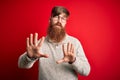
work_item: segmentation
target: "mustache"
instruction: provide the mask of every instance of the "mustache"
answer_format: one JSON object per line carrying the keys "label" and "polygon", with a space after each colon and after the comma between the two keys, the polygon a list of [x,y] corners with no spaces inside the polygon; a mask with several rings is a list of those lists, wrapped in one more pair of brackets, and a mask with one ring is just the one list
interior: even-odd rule
{"label": "mustache", "polygon": [[59,22],[56,23],[52,26],[58,26],[62,27],[62,24]]}

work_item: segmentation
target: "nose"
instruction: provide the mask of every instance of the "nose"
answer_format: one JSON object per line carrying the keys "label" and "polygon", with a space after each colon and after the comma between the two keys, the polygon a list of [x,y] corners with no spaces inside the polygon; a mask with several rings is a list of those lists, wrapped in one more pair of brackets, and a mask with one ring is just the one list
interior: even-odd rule
{"label": "nose", "polygon": [[58,22],[60,22],[61,24],[62,20],[61,17],[58,17]]}

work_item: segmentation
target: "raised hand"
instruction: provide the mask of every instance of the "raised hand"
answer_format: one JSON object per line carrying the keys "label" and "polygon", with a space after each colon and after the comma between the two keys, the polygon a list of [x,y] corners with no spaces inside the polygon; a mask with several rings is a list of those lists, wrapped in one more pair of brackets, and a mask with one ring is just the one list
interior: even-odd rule
{"label": "raised hand", "polygon": [[63,59],[62,59],[56,62],[59,64],[64,62],[73,63],[74,62],[76,58],[75,57],[74,50],[74,46],[70,43],[68,43],[67,46],[67,51],[64,44],[62,46],[64,56]]}
{"label": "raised hand", "polygon": [[27,56],[31,58],[38,58],[43,57],[48,58],[48,55],[46,54],[41,53],[40,50],[41,47],[44,41],[44,37],[42,37],[42,38],[38,40],[38,33],[35,33],[34,38],[33,40],[33,34],[30,34],[30,35],[29,39],[28,37],[26,41],[27,47]]}

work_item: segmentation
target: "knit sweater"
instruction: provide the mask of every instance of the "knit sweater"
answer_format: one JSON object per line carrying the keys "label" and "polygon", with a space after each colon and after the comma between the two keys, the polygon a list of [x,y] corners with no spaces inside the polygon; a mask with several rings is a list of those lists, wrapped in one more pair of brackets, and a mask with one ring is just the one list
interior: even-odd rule
{"label": "knit sweater", "polygon": [[[85,54],[81,44],[79,40],[71,36],[67,35],[64,40],[60,43],[53,43],[47,36],[45,39],[42,46],[41,47],[40,51],[43,53],[47,54],[50,56],[47,58],[41,58],[33,60],[29,58],[26,54],[26,52],[20,56],[18,62],[18,66],[21,68],[31,68],[36,61],[39,60],[39,80],[78,80],[77,73],[81,74],[82,75],[87,76],[90,72],[90,65]],[[72,64],[66,63],[65,62],[60,64],[58,64],[55,62],[63,58],[64,56],[63,52],[62,47],[63,44],[67,44],[68,42],[72,43],[74,47],[76,59]]]}

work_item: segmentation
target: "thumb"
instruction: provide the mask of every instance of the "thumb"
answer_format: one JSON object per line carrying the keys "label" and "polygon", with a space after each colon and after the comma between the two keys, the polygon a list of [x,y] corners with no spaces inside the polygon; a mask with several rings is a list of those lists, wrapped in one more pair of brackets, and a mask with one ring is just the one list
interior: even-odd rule
{"label": "thumb", "polygon": [[62,60],[59,60],[55,63],[59,64],[64,62],[64,59],[60,59]]}
{"label": "thumb", "polygon": [[50,56],[47,54],[40,54],[40,57],[48,58]]}

